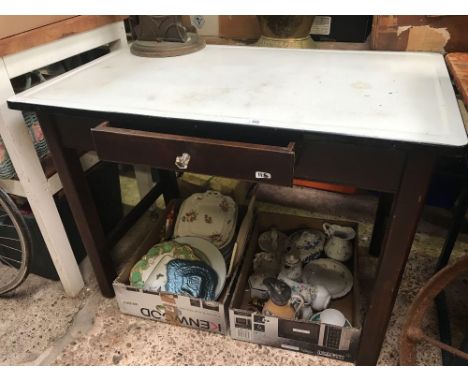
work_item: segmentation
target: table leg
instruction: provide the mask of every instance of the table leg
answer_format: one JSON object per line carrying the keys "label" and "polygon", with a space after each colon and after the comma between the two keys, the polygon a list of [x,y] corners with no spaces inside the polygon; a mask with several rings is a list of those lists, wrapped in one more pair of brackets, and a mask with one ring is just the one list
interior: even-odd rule
{"label": "table leg", "polygon": [[180,194],[178,185],[176,175],[173,171],[161,170],[157,169],[158,173],[159,180],[164,186],[163,196],[166,204],[167,205],[171,199],[179,198]]}
{"label": "table leg", "polygon": [[149,191],[153,188],[154,182],[152,178],[151,171],[151,167],[143,165],[134,165],[135,179],[136,179],[140,196],[141,199],[145,197]]}
{"label": "table leg", "polygon": [[425,152],[413,152],[408,154],[406,165],[402,177],[399,189],[396,193],[386,234],[386,238],[383,244],[368,310],[364,321],[356,364],[361,365],[375,365],[378,360],[381,348],[397,294],[404,269],[412,244],[418,221],[421,214],[434,165],[435,159],[433,154]]}
{"label": "table leg", "polygon": [[372,256],[376,256],[376,257],[380,254],[386,230],[386,226],[387,226],[393,200],[393,194],[387,193],[381,193],[379,196],[379,200],[376,215],[372,236],[369,248],[369,252]]}
{"label": "table leg", "polygon": [[53,116],[40,112],[38,117],[60,178],[73,215],[82,240],[93,267],[98,283],[102,293],[105,297],[113,297],[114,293],[112,283],[116,276],[116,272],[112,261],[103,229],[89,188],[88,183],[80,163],[78,154],[74,150],[65,148],[61,145],[59,133]]}

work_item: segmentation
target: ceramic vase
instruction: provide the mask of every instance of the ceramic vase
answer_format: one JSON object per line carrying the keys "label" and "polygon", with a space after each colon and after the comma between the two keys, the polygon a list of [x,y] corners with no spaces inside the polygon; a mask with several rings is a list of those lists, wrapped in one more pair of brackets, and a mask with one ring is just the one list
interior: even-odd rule
{"label": "ceramic vase", "polygon": [[352,241],[355,237],[356,234],[353,228],[349,227],[345,227],[337,225],[333,225],[328,223],[324,223],[323,226],[324,231],[328,237],[324,250],[326,256],[334,260],[345,262],[349,260],[352,256],[353,249],[352,245]]}

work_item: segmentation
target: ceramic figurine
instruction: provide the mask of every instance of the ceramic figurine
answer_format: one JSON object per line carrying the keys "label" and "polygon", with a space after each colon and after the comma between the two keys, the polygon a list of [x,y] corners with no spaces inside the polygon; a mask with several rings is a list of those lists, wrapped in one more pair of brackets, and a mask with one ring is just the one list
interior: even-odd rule
{"label": "ceramic figurine", "polygon": [[272,252],[281,254],[286,251],[287,236],[283,233],[279,231],[275,228],[273,228],[267,231],[266,231],[259,235],[258,239],[258,243],[261,250],[265,252]]}
{"label": "ceramic figurine", "polygon": [[353,249],[352,245],[352,241],[355,237],[356,234],[354,229],[350,227],[346,227],[337,225],[333,225],[328,223],[324,223],[323,228],[328,238],[327,242],[324,249],[326,256],[334,260],[345,262],[349,260],[352,256]]}
{"label": "ceramic figurine", "polygon": [[292,280],[287,277],[286,273],[281,272],[277,278],[286,283],[291,289],[293,294],[297,294],[302,296],[306,305],[310,305],[315,311],[319,311],[323,310],[327,308],[331,300],[331,296],[327,288],[321,285],[310,285],[305,283],[299,282]]}
{"label": "ceramic figurine", "polygon": [[[268,316],[274,316],[279,318],[292,320],[296,318],[297,314],[302,308],[304,305],[304,299],[299,295],[292,295],[290,287],[283,281],[273,278],[266,278],[263,282],[268,289],[270,298],[265,304],[263,308],[262,314]],[[293,306],[295,301],[298,306]]]}
{"label": "ceramic figurine", "polygon": [[249,276],[248,282],[250,290],[251,298],[254,299],[260,299],[264,300],[268,299],[268,288],[264,285],[263,281],[265,278],[265,276],[260,274],[253,274]]}
{"label": "ceramic figurine", "polygon": [[281,269],[281,265],[278,257],[275,253],[269,252],[260,252],[255,254],[253,262],[253,274],[260,274],[265,276],[263,277],[276,277]]}
{"label": "ceramic figurine", "polygon": [[286,254],[284,258],[281,273],[289,279],[296,281],[300,281],[302,277],[302,263],[299,257],[291,252]]}

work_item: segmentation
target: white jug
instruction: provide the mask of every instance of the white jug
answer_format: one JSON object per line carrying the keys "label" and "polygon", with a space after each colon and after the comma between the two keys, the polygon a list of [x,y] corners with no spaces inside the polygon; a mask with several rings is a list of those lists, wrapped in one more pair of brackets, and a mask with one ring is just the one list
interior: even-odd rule
{"label": "white jug", "polygon": [[352,256],[353,249],[352,242],[356,235],[356,233],[354,229],[350,227],[346,227],[337,225],[333,225],[328,223],[324,223],[323,226],[324,231],[328,237],[328,239],[324,249],[326,256],[332,259],[343,262],[349,260]]}

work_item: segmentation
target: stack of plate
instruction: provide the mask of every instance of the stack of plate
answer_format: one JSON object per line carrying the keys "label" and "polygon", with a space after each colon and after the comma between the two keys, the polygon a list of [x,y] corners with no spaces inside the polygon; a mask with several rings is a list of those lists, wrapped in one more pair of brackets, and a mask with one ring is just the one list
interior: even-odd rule
{"label": "stack of plate", "polygon": [[201,238],[191,237],[183,237],[172,241],[168,241],[157,244],[150,249],[132,268],[129,281],[131,286],[154,292],[169,291],[167,288],[168,282],[167,266],[169,262],[176,259],[180,260],[197,261],[202,262],[211,268],[217,275],[216,286],[214,293],[214,299],[218,298],[224,287],[226,276],[226,267],[224,259],[219,250],[212,244],[208,241]]}
{"label": "stack of plate", "polygon": [[222,253],[231,243],[235,232],[238,212],[237,205],[231,197],[225,196],[218,192],[210,190],[204,193],[196,193],[187,198],[182,204],[179,211],[174,230],[174,237],[198,237],[207,240],[217,247]]}

